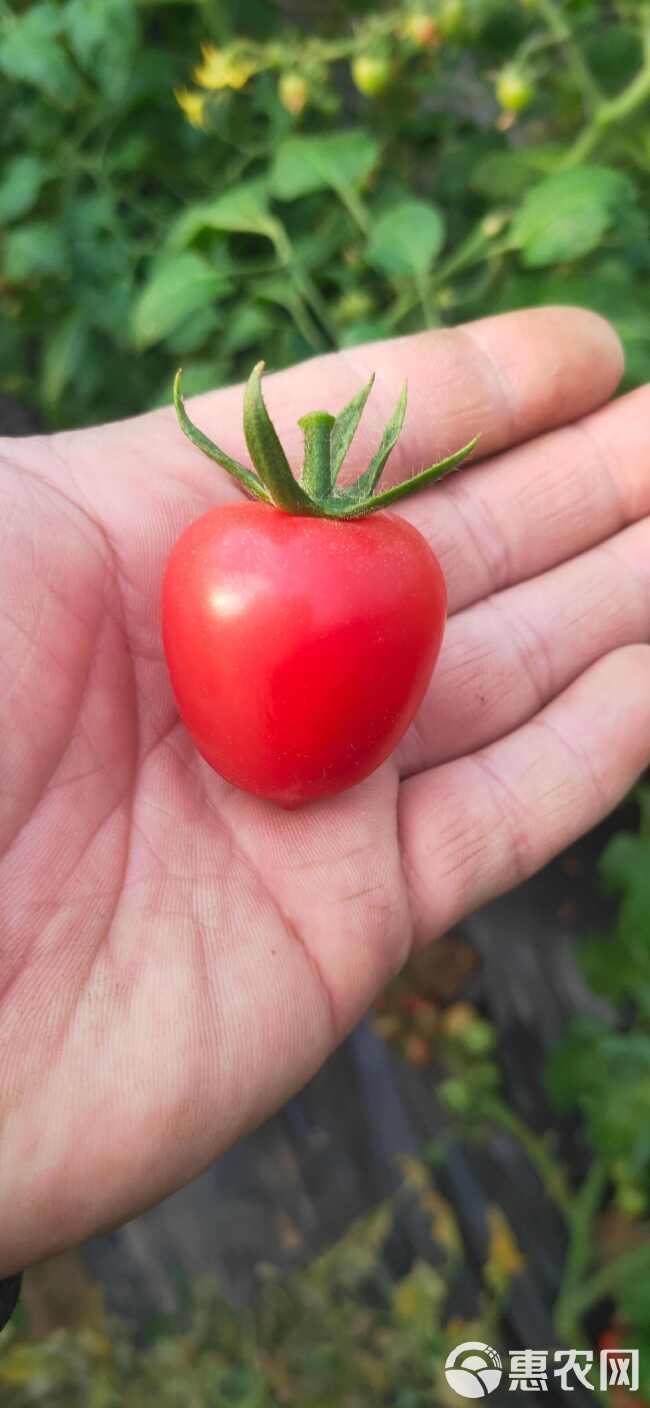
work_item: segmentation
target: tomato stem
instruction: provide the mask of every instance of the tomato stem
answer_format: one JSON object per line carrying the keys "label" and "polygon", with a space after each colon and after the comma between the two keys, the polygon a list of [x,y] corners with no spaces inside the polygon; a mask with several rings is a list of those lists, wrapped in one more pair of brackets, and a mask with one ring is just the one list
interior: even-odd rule
{"label": "tomato stem", "polygon": [[331,458],[331,435],[336,422],[335,417],[326,412],[314,412],[306,415],[299,420],[298,425],[303,430],[304,440],[304,461],[301,482],[306,493],[320,502],[329,495],[332,485]]}

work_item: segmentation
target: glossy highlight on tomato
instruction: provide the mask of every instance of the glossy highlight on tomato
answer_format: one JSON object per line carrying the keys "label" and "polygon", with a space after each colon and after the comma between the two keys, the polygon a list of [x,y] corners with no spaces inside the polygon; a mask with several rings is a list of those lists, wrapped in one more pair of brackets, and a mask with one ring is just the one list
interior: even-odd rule
{"label": "glossy highlight on tomato", "polygon": [[390,512],[346,521],[287,514],[262,503],[243,502],[213,509],[192,524],[177,542],[168,561],[163,590],[163,638],[171,680],[180,713],[200,753],[228,782],[287,808],[346,789],[369,775],[390,755],[420,706],[440,649],[446,616],[446,587],[439,563],[420,532]]}

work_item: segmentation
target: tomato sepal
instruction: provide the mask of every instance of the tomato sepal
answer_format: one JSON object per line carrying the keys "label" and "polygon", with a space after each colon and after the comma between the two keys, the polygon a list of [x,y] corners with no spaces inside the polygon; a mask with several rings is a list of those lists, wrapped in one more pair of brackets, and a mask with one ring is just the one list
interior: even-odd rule
{"label": "tomato sepal", "polygon": [[271,496],[266,488],[250,470],[230,456],[196,426],[187,413],[181,390],[182,368],[176,372],[173,387],[173,401],[180,427],[190,442],[229,473],[252,495],[262,501],[271,504]]}
{"label": "tomato sepal", "polygon": [[244,432],[247,446],[257,474],[233,459],[194,425],[186,411],[180,389],[181,371],[177,373],[174,384],[174,402],[180,427],[193,444],[226,469],[251,495],[290,514],[346,519],[362,517],[388,506],[438,481],[461,466],[476,447],[479,436],[474,436],[467,444],[427,469],[379,493],[375,492],[389,457],[400,436],[406,415],[407,387],[404,382],[396,407],[385,428],[378,449],[367,467],[349,486],[337,488],[338,475],[357,429],[374,381],[374,375],[336,417],[325,411],[309,413],[298,421],[304,437],[304,460],[300,482],[295,478],[265,404],[261,384],[265,363],[260,361],[253,369],[246,385],[244,397]]}
{"label": "tomato sepal", "polygon": [[357,429],[367,401],[375,380],[375,374],[372,373],[367,383],[351,400],[336,417],[331,437],[332,482],[335,484],[343,462],[348,452]]}
{"label": "tomato sepal", "polygon": [[404,382],[397,405],[385,429],[378,449],[365,472],[361,474],[351,487],[351,492],[362,502],[368,501],[373,495],[389,456],[398,440],[405,420],[407,401],[407,386]]}
{"label": "tomato sepal", "polygon": [[276,507],[292,513],[314,513],[313,501],[297,482],[293,475],[275,428],[266,407],[261,388],[261,378],[265,363],[260,361],[253,369],[246,385],[244,399],[244,434],[251,458],[260,478],[266,487]]}

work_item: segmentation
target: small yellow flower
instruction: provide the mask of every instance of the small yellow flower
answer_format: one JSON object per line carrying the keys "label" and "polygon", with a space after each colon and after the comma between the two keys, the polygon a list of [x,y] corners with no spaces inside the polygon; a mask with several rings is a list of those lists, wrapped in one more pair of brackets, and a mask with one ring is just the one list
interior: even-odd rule
{"label": "small yellow flower", "polygon": [[211,44],[202,44],[203,62],[194,72],[195,81],[202,87],[211,90],[216,90],[225,88],[242,89],[258,67],[256,60],[230,50],[219,50]]}
{"label": "small yellow flower", "polygon": [[488,1254],[484,1267],[484,1277],[487,1284],[498,1294],[506,1289],[511,1279],[521,1273],[525,1267],[525,1260],[507,1220],[499,1208],[495,1206],[489,1206],[487,1210],[489,1237],[489,1247]]}
{"label": "small yellow flower", "polygon": [[188,90],[175,90],[175,96],[178,103],[191,125],[202,129],[205,124],[205,99],[202,94]]}

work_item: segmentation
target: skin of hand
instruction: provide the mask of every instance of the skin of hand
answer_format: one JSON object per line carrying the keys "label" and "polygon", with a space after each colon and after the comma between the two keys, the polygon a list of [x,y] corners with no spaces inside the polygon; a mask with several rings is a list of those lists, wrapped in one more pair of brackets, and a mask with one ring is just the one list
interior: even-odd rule
{"label": "skin of hand", "polygon": [[[209,506],[238,498],[238,487],[183,439],[171,409],[93,429],[1,443],[0,494],[0,1277],[126,1220],[189,1180],[306,1082],[410,954],[479,906],[527,877],[607,814],[650,761],[650,461],[648,388],[609,402],[623,370],[616,334],[597,316],[575,308],[544,308],[332,354],[267,379],[271,413],[296,465],[300,460],[299,415],[319,402],[336,412],[375,368],[377,384],[349,460],[351,474],[368,458],[405,375],[411,392],[407,425],[385,483],[416,471],[481,432],[480,458],[447,481],[405,503],[404,513],[432,543],[448,580],[450,616],[440,661],[418,718],[394,757],[355,790],[288,813],[228,786],[199,759],[175,711],[160,640],[159,597],[165,559],[180,532]],[[191,415],[227,449],[245,460],[239,387],[195,400]]]}

